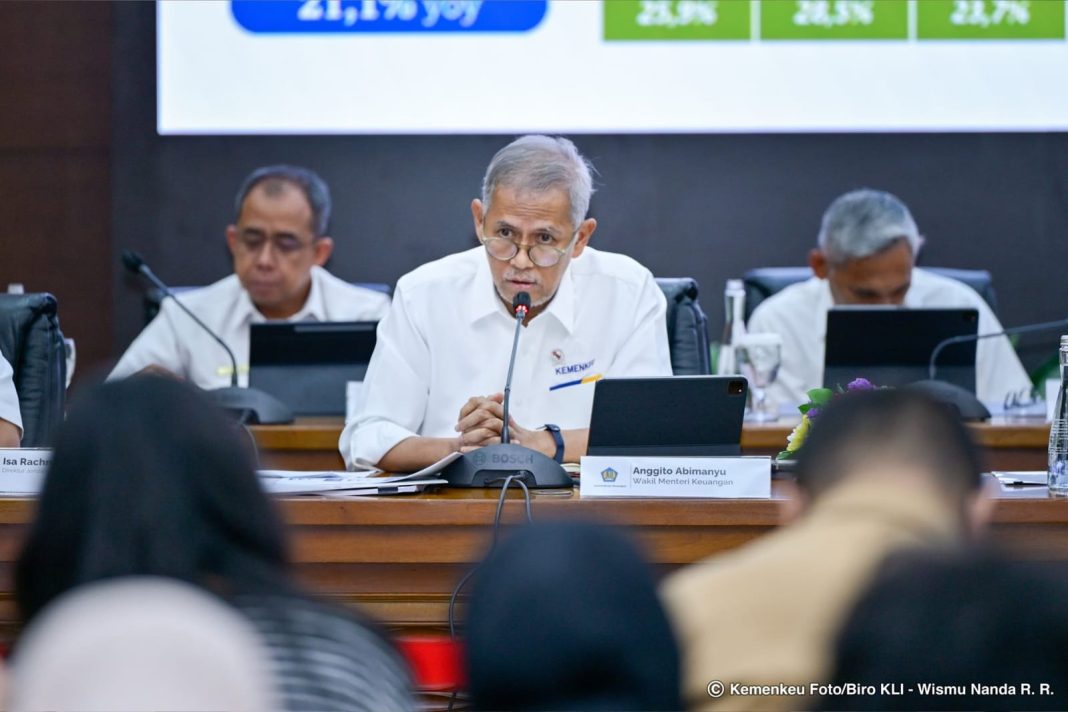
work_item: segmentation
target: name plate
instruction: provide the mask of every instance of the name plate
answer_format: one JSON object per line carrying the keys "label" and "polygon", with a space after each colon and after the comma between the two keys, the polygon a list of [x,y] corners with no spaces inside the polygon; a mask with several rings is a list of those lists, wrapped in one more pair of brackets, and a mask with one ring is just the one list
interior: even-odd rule
{"label": "name plate", "polygon": [[588,456],[581,459],[580,493],[582,497],[757,498],[771,498],[771,458],[766,456],[720,457],[608,456]]}
{"label": "name plate", "polygon": [[42,487],[45,475],[51,463],[53,453],[51,449],[42,449],[20,448],[4,449],[0,448],[0,495],[33,496],[39,494]]}

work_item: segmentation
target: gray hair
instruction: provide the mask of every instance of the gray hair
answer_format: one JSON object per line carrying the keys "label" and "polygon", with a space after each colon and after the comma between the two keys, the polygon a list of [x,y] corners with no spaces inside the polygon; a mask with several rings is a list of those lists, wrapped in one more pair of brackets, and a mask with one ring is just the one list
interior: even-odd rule
{"label": "gray hair", "polygon": [[488,166],[482,185],[482,201],[485,213],[489,211],[491,201],[495,191],[499,186],[506,185],[520,192],[542,193],[553,188],[560,188],[568,193],[571,213],[572,227],[577,228],[586,216],[593,191],[592,178],[592,164],[581,155],[573,143],[565,138],[540,135],[527,135],[517,139],[497,152]]}
{"label": "gray hair", "polygon": [[883,191],[868,189],[861,189],[844,194],[833,201],[824,214],[818,239],[818,245],[832,264],[840,264],[850,260],[868,257],[881,252],[901,240],[906,240],[915,258],[923,242],[915,222],[908,209],[902,201],[892,194]]}
{"label": "gray hair", "polygon": [[312,212],[312,228],[315,238],[321,237],[327,234],[331,212],[331,198],[328,186],[323,179],[310,169],[289,165],[280,164],[258,168],[246,177],[238,191],[235,201],[235,224],[239,218],[245,201],[249,193],[257,186],[264,182],[269,195],[277,195],[284,183],[292,184],[302,191]]}

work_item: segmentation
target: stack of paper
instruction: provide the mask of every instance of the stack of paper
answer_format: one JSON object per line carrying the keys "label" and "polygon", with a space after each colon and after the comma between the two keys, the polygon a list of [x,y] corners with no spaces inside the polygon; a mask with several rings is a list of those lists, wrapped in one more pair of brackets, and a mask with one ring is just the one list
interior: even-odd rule
{"label": "stack of paper", "polygon": [[445,480],[412,475],[386,475],[378,471],[349,472],[343,471],[313,472],[280,470],[259,470],[258,474],[265,491],[271,494],[288,495],[302,495],[311,494],[333,496],[357,496],[391,494],[416,493],[431,485],[446,484]]}
{"label": "stack of paper", "polygon": [[354,471],[325,471],[317,472],[282,470],[259,470],[258,474],[265,491],[271,494],[290,495],[320,495],[338,497],[416,493],[434,485],[447,484],[446,480],[435,477],[446,465],[460,456],[457,452],[415,473],[398,475],[389,475],[377,469]]}

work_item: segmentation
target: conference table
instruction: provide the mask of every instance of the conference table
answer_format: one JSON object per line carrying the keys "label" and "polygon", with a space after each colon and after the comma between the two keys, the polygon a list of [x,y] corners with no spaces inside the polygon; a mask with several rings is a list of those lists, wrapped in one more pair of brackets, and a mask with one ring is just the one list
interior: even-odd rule
{"label": "conference table", "polygon": [[[424,494],[338,499],[315,496],[278,499],[279,510],[289,525],[296,573],[310,587],[337,602],[361,608],[394,629],[414,632],[446,629],[450,593],[465,572],[482,559],[490,544],[498,491],[442,489]],[[741,546],[775,529],[782,521],[786,491],[775,481],[770,500],[671,500],[583,498],[577,490],[532,492],[533,516],[538,520],[577,518],[621,525],[634,536],[659,574]],[[1068,561],[1068,499],[1051,498],[1044,487],[1010,488],[995,484],[998,494],[989,538],[1015,556],[1048,561]],[[339,468],[336,445],[341,421],[324,419],[299,422],[290,426],[253,426],[263,466],[302,469]],[[996,423],[970,427],[990,460],[1009,467],[1044,468],[1046,424]],[[11,589],[13,563],[34,508],[33,499],[0,498],[0,641],[11,639],[17,627]],[[752,454],[777,452],[789,429],[789,423],[746,427],[742,449]],[[524,520],[521,492],[511,490],[501,519],[506,528]]]}

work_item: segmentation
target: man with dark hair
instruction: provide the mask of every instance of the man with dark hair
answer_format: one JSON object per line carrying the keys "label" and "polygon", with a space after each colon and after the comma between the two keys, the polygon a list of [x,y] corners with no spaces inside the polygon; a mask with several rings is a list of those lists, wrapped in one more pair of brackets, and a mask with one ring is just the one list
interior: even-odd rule
{"label": "man with dark hair", "polygon": [[[1064,614],[1064,603],[1068,598],[1068,579],[1063,565],[1051,569],[1049,563],[1009,561],[987,552],[947,557],[933,551],[918,555],[913,552],[891,561],[853,611],[838,640],[835,673],[830,680],[842,693],[828,691],[818,708],[837,710],[990,710],[1065,709],[1068,705],[1068,618]],[[847,687],[845,682],[865,687]]]}
{"label": "man with dark hair", "polygon": [[[278,165],[259,168],[246,178],[237,194],[234,223],[226,228],[226,240],[233,259],[234,274],[204,288],[181,295],[182,301],[230,346],[237,358],[240,383],[247,382],[250,323],[272,320],[297,321],[378,321],[388,310],[389,298],[384,294],[344,282],[322,269],[334,249],[333,239],[327,235],[331,206],[329,188],[319,176],[306,168]],[[225,352],[177,306],[165,299],[158,315],[137,337],[115,367],[109,378],[122,378],[144,370],[169,372],[207,388],[229,385],[232,367]]]}
{"label": "man with dark hair", "polygon": [[[911,547],[953,547],[965,542],[986,519],[991,500],[982,495],[979,460],[966,431],[953,411],[916,393],[880,390],[849,393],[838,398],[820,415],[799,455],[796,491],[785,503],[786,517],[797,521],[748,546],[679,572],[666,581],[662,590],[681,642],[684,665],[684,694],[687,707],[709,709],[793,709],[805,704],[812,686],[829,678],[834,637],[848,611],[889,553]],[[727,684],[722,696],[712,697],[708,687],[715,679]],[[764,686],[768,689],[731,688],[730,684]]]}

